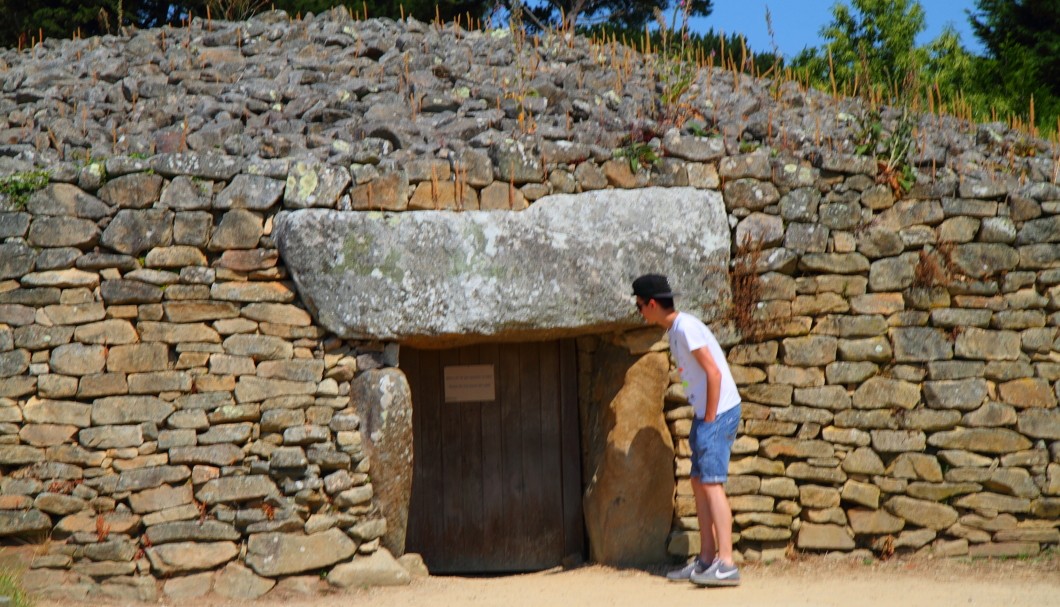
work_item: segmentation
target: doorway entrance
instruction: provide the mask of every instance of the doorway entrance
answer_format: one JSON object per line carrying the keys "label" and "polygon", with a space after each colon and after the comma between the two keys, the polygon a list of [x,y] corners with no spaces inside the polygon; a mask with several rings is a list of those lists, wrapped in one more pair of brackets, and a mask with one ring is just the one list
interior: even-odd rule
{"label": "doorway entrance", "polygon": [[402,348],[401,366],[409,382],[413,401],[414,469],[406,545],[408,551],[420,553],[432,573],[516,572],[540,570],[559,565],[566,555],[583,555],[584,547],[576,353],[574,339],[553,341],[475,345],[446,350]]}

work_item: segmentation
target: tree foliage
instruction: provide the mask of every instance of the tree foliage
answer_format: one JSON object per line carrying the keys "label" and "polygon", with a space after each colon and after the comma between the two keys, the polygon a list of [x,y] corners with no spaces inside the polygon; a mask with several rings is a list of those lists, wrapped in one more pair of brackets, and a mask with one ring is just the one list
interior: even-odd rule
{"label": "tree foliage", "polygon": [[493,0],[332,0],[0,0],[0,12],[6,17],[0,21],[0,46],[27,45],[38,36],[67,38],[79,31],[83,37],[118,32],[119,26],[129,25],[144,28],[179,24],[190,15],[205,17],[209,13],[214,19],[241,19],[266,10],[283,9],[291,15],[319,14],[336,6],[346,6],[352,14],[395,18],[411,15],[423,21],[433,20],[437,16],[447,22],[466,15],[476,18],[483,17],[494,4]]}
{"label": "tree foliage", "polygon": [[978,62],[978,80],[982,91],[995,91],[994,104],[1000,112],[1026,115],[1033,96],[1038,122],[1050,128],[1057,128],[1056,120],[1060,113],[1060,3],[1055,0],[977,0],[977,10],[969,16],[975,35],[983,42],[988,54]]}
{"label": "tree foliage", "polygon": [[924,10],[916,0],[853,0],[851,7],[837,2],[832,9],[833,21],[822,28],[819,35],[827,42],[821,48],[807,48],[794,58],[793,66],[807,73],[812,81],[822,85],[829,84],[834,80],[839,90],[852,90],[856,82],[860,88],[873,87],[883,91],[892,90],[912,73],[916,73],[927,63],[928,53],[926,49],[915,47],[915,37],[925,29]]}
{"label": "tree foliage", "polygon": [[692,16],[707,16],[713,11],[712,0],[539,0],[528,2],[517,0],[507,0],[504,4],[513,9],[519,4],[532,14],[536,22],[541,25],[571,28],[607,25],[618,29],[635,30],[642,30],[648,23],[656,20],[656,15],[661,13],[664,18],[682,13]]}
{"label": "tree foliage", "polygon": [[1031,98],[1034,102],[1034,122],[1050,130],[1056,129],[1060,106],[1060,3],[1055,0],[977,0],[977,10],[969,15],[976,37],[982,41],[988,53],[979,57],[965,49],[956,30],[948,28],[926,45],[918,46],[914,39],[925,29],[924,12],[918,0],[852,0],[849,6],[837,3],[833,8],[833,20],[820,31],[824,46],[805,49],[791,61],[799,74],[818,87],[840,93],[869,93],[872,97],[894,103],[908,103],[913,97],[931,95],[951,108],[961,106],[962,113],[981,120],[997,117],[1018,117],[1025,123],[1030,120]]}

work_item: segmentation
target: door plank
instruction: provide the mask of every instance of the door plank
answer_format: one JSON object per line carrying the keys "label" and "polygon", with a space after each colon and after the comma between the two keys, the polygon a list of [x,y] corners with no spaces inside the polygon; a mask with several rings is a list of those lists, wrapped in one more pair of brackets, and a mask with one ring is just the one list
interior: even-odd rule
{"label": "door plank", "polygon": [[559,342],[559,380],[560,386],[562,458],[564,556],[573,555],[581,555],[584,551],[584,532],[581,494],[582,488],[579,417],[578,406],[578,379],[576,342],[572,338]]}
{"label": "door plank", "polygon": [[[540,380],[540,344],[535,342],[520,344],[520,417],[522,424],[522,459],[525,488],[524,504],[525,538],[538,537],[546,533],[544,489],[544,469],[542,465],[541,393]],[[518,546],[521,561],[543,567],[548,560],[548,548],[539,542],[524,542]]]}
{"label": "door plank", "polygon": [[539,366],[541,445],[542,504],[542,533],[539,540],[546,545],[551,554],[558,554],[563,558],[563,521],[560,412],[561,398],[559,383],[559,354],[557,341],[539,343]]}
{"label": "door plank", "polygon": [[[440,458],[442,466],[441,516],[442,542],[448,549],[444,560],[458,565],[453,559],[465,552],[463,541],[466,522],[464,503],[464,478],[462,454],[463,450],[463,441],[458,403],[444,403],[444,393],[439,399],[441,442]],[[447,350],[440,353],[440,375],[444,373],[444,367],[459,365],[459,351]]]}
{"label": "door plank", "polygon": [[[479,402],[450,403],[458,415],[462,440],[461,455],[463,479],[463,532],[461,536],[462,545],[467,548],[464,559],[466,567],[477,569],[490,560],[484,540],[483,501],[482,473],[483,469],[481,410],[483,404]],[[482,362],[479,346],[469,346],[460,349],[460,365],[470,365]]]}
{"label": "door plank", "polygon": [[516,346],[506,345],[500,348],[498,370],[501,424],[498,430],[503,436],[501,446],[503,509],[502,521],[506,531],[502,544],[502,555],[506,563],[518,563],[520,545],[527,534],[523,515],[525,499],[525,486],[523,472],[521,439],[522,431],[519,396],[521,391],[520,362],[519,350]]}
{"label": "door plank", "polygon": [[[502,426],[500,404],[502,393],[497,384],[497,400],[482,405],[481,416],[482,456],[482,475],[483,541],[491,561],[497,564],[506,563],[503,541],[508,531],[505,522],[503,459],[505,433]],[[495,381],[500,382],[500,347],[496,344],[487,344],[482,346],[481,356],[482,362],[495,365]]]}

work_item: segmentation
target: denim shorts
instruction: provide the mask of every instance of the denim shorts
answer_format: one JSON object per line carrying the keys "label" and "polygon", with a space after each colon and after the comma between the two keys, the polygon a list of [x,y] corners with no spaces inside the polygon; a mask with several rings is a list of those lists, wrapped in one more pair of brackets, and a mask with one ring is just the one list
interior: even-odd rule
{"label": "denim shorts", "polygon": [[741,415],[741,409],[739,405],[718,416],[714,422],[706,422],[700,418],[693,418],[689,441],[692,454],[691,465],[691,476],[706,484],[718,484],[726,482],[728,475],[728,469],[731,449],[736,437],[738,425]]}

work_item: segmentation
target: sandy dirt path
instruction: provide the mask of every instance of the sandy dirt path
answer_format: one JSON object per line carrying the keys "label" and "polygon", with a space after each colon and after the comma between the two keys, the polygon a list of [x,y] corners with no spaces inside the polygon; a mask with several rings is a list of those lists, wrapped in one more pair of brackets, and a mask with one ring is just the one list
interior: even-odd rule
{"label": "sandy dirt path", "polygon": [[[747,565],[742,568],[743,585],[729,589],[701,589],[664,580],[661,570],[618,569],[596,565],[520,575],[489,577],[434,577],[415,580],[411,586],[350,591],[315,597],[266,598],[248,602],[209,598],[183,602],[161,599],[160,604],[177,606],[224,607],[251,604],[264,607],[405,607],[422,605],[432,607],[524,607],[580,605],[644,607],[658,605],[676,606],[695,605],[753,607],[884,607],[943,607],[956,606],[1043,607],[1060,606],[1060,555],[1054,553],[1028,560],[930,560],[908,559],[868,564],[857,561],[835,561],[820,556],[766,565]],[[71,607],[67,604],[43,601],[37,604],[48,607]]]}

